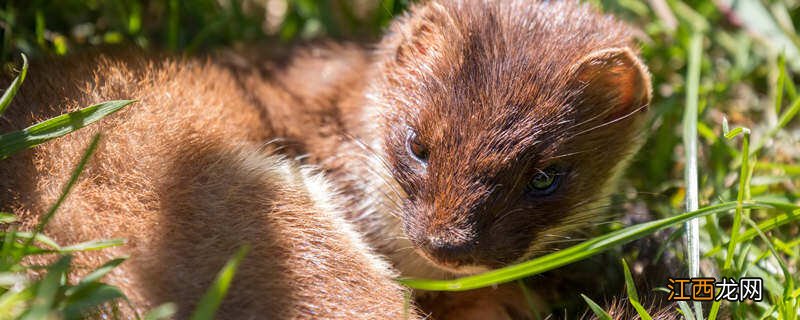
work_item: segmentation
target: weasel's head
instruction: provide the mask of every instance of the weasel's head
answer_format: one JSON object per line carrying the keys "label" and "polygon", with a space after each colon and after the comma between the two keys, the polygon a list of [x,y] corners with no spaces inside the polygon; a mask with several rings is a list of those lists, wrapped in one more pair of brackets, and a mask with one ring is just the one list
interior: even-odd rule
{"label": "weasel's head", "polygon": [[421,254],[440,268],[459,273],[503,266],[532,256],[570,232],[599,220],[600,208],[620,170],[639,146],[651,88],[649,74],[632,48],[629,28],[576,2],[472,1],[435,1],[417,7],[393,26],[381,47],[381,75],[374,98],[381,115],[381,141],[392,176],[405,192],[399,213],[406,234]]}

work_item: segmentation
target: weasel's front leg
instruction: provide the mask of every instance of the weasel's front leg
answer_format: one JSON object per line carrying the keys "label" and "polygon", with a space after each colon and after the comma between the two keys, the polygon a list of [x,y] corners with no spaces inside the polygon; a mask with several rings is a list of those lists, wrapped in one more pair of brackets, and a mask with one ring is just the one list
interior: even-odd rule
{"label": "weasel's front leg", "polygon": [[138,256],[161,257],[162,271],[172,276],[164,298],[187,302],[200,297],[197,288],[205,288],[215,272],[236,248],[246,243],[253,247],[239,269],[229,294],[222,306],[220,316],[229,319],[273,318],[364,319],[399,319],[415,315],[414,310],[406,310],[405,289],[395,282],[388,264],[376,257],[349,224],[340,215],[340,211],[323,177],[299,168],[292,162],[251,150],[218,151],[201,148],[194,149],[176,164],[175,170],[184,170],[172,188],[166,188],[161,223],[165,235],[161,248]]}
{"label": "weasel's front leg", "polygon": [[538,297],[532,296],[529,301],[517,283],[510,283],[492,287],[460,292],[435,292],[423,293],[418,296],[417,301],[422,311],[436,320],[458,319],[493,320],[498,319],[509,319],[518,320],[535,319],[534,310],[542,310]]}

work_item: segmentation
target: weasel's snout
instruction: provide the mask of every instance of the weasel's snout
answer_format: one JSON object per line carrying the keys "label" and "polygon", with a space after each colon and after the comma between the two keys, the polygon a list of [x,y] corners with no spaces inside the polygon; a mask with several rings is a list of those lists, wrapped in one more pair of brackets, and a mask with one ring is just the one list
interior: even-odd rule
{"label": "weasel's snout", "polygon": [[477,232],[471,228],[464,226],[460,227],[439,225],[426,228],[421,228],[416,230],[415,234],[409,234],[412,241],[423,256],[424,256],[433,263],[444,269],[459,273],[464,273],[464,271],[460,271],[463,267],[479,265],[478,260],[480,253],[479,241]]}
{"label": "weasel's snout", "polygon": [[430,235],[424,238],[421,244],[421,248],[432,258],[438,262],[449,265],[456,266],[473,263],[473,255],[475,252],[477,241],[471,237],[464,239],[461,237],[455,237],[451,235],[444,234],[440,235]]}

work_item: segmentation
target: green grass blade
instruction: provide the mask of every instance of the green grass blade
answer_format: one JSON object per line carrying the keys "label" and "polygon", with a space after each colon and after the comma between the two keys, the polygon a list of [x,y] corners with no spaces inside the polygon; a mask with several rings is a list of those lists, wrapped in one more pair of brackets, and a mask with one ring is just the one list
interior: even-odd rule
{"label": "green grass blade", "polygon": [[784,83],[787,97],[790,101],[792,101],[798,98],[798,96],[797,89],[795,84],[792,80],[787,77],[787,81]]}
{"label": "green grass blade", "polygon": [[87,312],[95,310],[104,304],[117,299],[121,299],[125,297],[121,290],[117,287],[97,282],[92,283],[81,287],[81,290],[75,291],[64,301],[65,306],[62,312],[66,319],[84,319]]}
{"label": "green grass blade", "polygon": [[631,300],[639,301],[639,297],[630,270],[624,258],[621,262],[623,266],[624,275],[626,284],[626,290],[628,295]]}
{"label": "green grass blade", "polygon": [[641,304],[639,301],[631,300],[629,300],[631,304],[634,308],[642,320],[653,320],[649,313],[647,311]]}
{"label": "green grass blade", "polygon": [[144,316],[143,320],[152,320],[171,319],[177,311],[177,306],[172,303],[166,303],[155,308],[151,310]]}
{"label": "green grass blade", "polygon": [[625,260],[622,258],[622,262],[626,285],[627,292],[629,301],[639,315],[642,320],[652,320],[652,318],[643,306],[641,305],[634,281],[633,280],[630,270]]}
{"label": "green grass blade", "polygon": [[99,120],[104,117],[119,110],[124,107],[136,101],[134,100],[118,100],[116,101],[110,101],[98,104],[76,111],[58,116],[27,128],[23,130],[0,135],[0,159],[4,158],[18,151],[32,147],[45,142],[54,138],[60,137]]}
{"label": "green grass blade", "polygon": [[17,257],[22,255],[17,253],[18,244],[16,240],[16,226],[11,226],[7,232],[3,236],[2,248],[0,248],[0,271],[4,271],[3,272],[11,270],[17,261]]}
{"label": "green grass blade", "polygon": [[[758,228],[763,231],[768,231],[775,228],[786,225],[786,224],[800,220],[800,212],[787,212],[766,220],[758,224]],[[740,243],[751,240],[758,235],[758,231],[752,227],[737,235],[736,241]],[[715,254],[722,250],[723,246],[716,246],[707,252],[704,256],[710,256]],[[728,243],[730,242],[722,244],[727,248]]]}
{"label": "green grass blade", "polygon": [[689,304],[684,301],[678,301],[679,308],[683,314],[685,319],[688,320],[695,320],[696,318]]}
{"label": "green grass blade", "polygon": [[671,6],[673,11],[678,19],[687,24],[690,25],[692,30],[696,30],[696,32],[702,32],[706,31],[710,29],[710,25],[704,16],[696,11],[691,7],[682,1],[669,1],[669,5]]}
{"label": "green grass blade", "polygon": [[51,207],[48,212],[44,214],[41,221],[37,226],[33,234],[33,236],[26,241],[24,247],[27,249],[38,234],[40,234],[63,202],[78,179],[89,159],[95,151],[100,139],[100,135],[96,134],[93,138],[73,172],[67,183],[64,187],[58,199]]}
{"label": "green grass blade", "polygon": [[100,250],[111,247],[119,246],[125,244],[125,239],[106,239],[104,240],[97,240],[89,241],[73,245],[62,247],[59,251],[62,253],[68,253],[82,251],[91,251]]}
{"label": "green grass blade", "polygon": [[[743,135],[741,158],[741,165],[739,179],[739,187],[737,195],[737,205],[731,230],[731,235],[722,269],[724,275],[730,275],[733,270],[731,270],[734,255],[739,243],[739,230],[741,226],[742,217],[745,209],[743,206],[745,199],[749,198],[750,177],[752,172],[750,169],[750,156],[751,156],[749,144],[750,138],[750,130],[746,128],[741,128],[742,130],[735,130],[726,134],[726,138],[731,139],[740,133]],[[721,301],[715,300],[712,304],[711,310],[709,314],[709,320],[716,320],[721,303]]]}
{"label": "green grass blade", "polygon": [[754,168],[758,170],[779,170],[781,174],[785,175],[794,176],[800,176],[800,165],[780,163],[775,163],[763,161],[758,161],[760,162],[755,163]]}
{"label": "green grass blade", "polygon": [[[683,142],[685,149],[685,169],[684,174],[686,193],[686,212],[696,211],[699,207],[698,166],[697,159],[698,145],[698,135],[697,131],[699,90],[701,70],[703,33],[695,32],[691,36],[688,61],[687,87],[685,101],[686,107],[683,120]],[[690,277],[694,278],[699,276],[700,245],[699,228],[699,219],[691,219],[686,224],[687,257]],[[702,318],[702,307],[701,303],[694,303],[695,313]]]}
{"label": "green grass blade", "polygon": [[77,285],[67,288],[64,293],[66,300],[64,301],[65,307],[63,311],[67,319],[78,319],[83,317],[86,312],[98,308],[108,302],[118,299],[122,299],[127,300],[123,293],[116,287],[105,284],[100,282],[101,278],[108,274],[126,260],[126,258],[119,258],[107,262],[84,277],[80,281]]}
{"label": "green grass blade", "polygon": [[31,244],[35,243],[39,243],[50,248],[44,250],[49,250],[58,251],[63,248],[53,239],[43,234],[36,234],[34,237],[34,234],[30,232],[18,231],[13,231],[15,238],[25,239],[29,239],[33,240]]}
{"label": "green grass blade", "polygon": [[168,48],[173,51],[176,51],[179,47],[180,18],[180,0],[168,0],[168,16],[167,35],[166,39]]}
{"label": "green grass blade", "polygon": [[781,53],[778,57],[778,77],[776,83],[775,89],[774,108],[776,114],[780,114],[781,110],[784,92],[786,77],[787,77],[786,66],[785,54]]}
{"label": "green grass blade", "polygon": [[241,261],[250,249],[247,245],[238,250],[236,254],[230,259],[218,274],[214,282],[201,299],[196,310],[191,317],[192,320],[212,320],[228,289],[232,281],[236,271]]}
{"label": "green grass blade", "polygon": [[18,283],[25,282],[27,279],[24,274],[20,273],[10,272],[0,272],[0,287],[8,288]]}
{"label": "green grass blade", "polygon": [[[32,290],[28,289],[19,291],[10,290],[1,295],[0,296],[0,314],[5,318],[11,318],[20,314],[21,305],[22,306],[33,299]],[[24,282],[20,282],[19,285],[24,286],[28,284]]]}
{"label": "green grass blade", "polygon": [[19,75],[15,78],[0,98],[0,115],[2,115],[15,96],[24,80],[27,74],[28,68],[28,61],[26,56],[22,53],[23,65]]}
{"label": "green grass blade", "polygon": [[758,227],[751,219],[747,218],[744,220],[751,225],[758,233],[763,242],[766,244],[769,251],[778,262],[783,274],[785,281],[786,285],[784,287],[784,297],[788,298],[794,289],[794,282],[792,276],[792,274],[787,266],[786,262],[782,259],[780,255],[777,251],[768,237]]}
{"label": "green grass blade", "polygon": [[[750,156],[749,149],[749,143],[750,131],[744,128],[741,132],[743,133],[741,169],[739,179],[739,189],[737,195],[737,205],[731,233],[731,239],[723,267],[724,272],[725,271],[729,273],[735,249],[738,243],[737,240],[742,217],[743,209],[742,205],[746,196],[746,190],[749,186],[749,178],[748,180],[750,166],[749,161]],[[735,136],[731,134],[728,138],[730,139]]]}
{"label": "green grass blade", "polygon": [[581,296],[586,302],[589,306],[592,311],[598,318],[598,319],[605,320],[613,320],[611,316],[596,303],[585,295],[581,293]]}
{"label": "green grass blade", "polygon": [[53,309],[57,294],[61,283],[61,279],[65,276],[69,267],[72,257],[68,255],[62,257],[55,263],[49,267],[45,276],[38,284],[35,290],[36,292],[32,307],[19,319],[24,320],[33,320],[46,319]]}
{"label": "green grass blade", "polygon": [[800,99],[796,99],[790,107],[790,108],[785,111],[780,117],[778,121],[778,124],[775,129],[774,127],[770,133],[771,136],[774,136],[776,132],[784,128],[800,111]]}
{"label": "green grass blade", "polygon": [[537,320],[541,320],[541,314],[538,310],[536,306],[535,300],[532,293],[522,280],[518,280],[517,283],[519,287],[522,292],[526,302],[529,308],[529,312],[530,310]]}
{"label": "green grass blade", "polygon": [[117,267],[122,263],[128,259],[126,258],[118,258],[107,262],[100,267],[95,270],[81,279],[78,285],[70,289],[75,290],[79,290],[81,286],[89,283],[98,281],[107,274]]}
{"label": "green grass blade", "polygon": [[17,221],[16,215],[15,217],[14,215],[7,213],[0,213],[0,223],[12,223]]}
{"label": "green grass blade", "polygon": [[[480,274],[451,280],[439,280],[404,278],[398,279],[398,281],[412,288],[433,291],[464,291],[507,282],[538,274],[581,260],[617,246],[636,240],[662,229],[686,222],[690,219],[705,216],[716,213],[723,213],[737,208],[737,202],[728,202],[705,207],[696,211],[686,213],[662,219],[639,224],[596,237],[571,247],[521,263]],[[742,205],[746,208],[773,208],[779,210],[796,210],[800,207],[789,203],[781,203],[765,201],[748,201]]]}
{"label": "green grass blade", "polygon": [[761,320],[763,320],[774,317],[773,316],[773,314],[777,307],[778,306],[774,305],[770,307],[770,308],[763,312],[762,316],[758,319]]}
{"label": "green grass blade", "polygon": [[727,139],[731,139],[740,134],[744,132],[745,128],[739,127],[738,127],[733,130],[729,131],[724,135]]}
{"label": "green grass blade", "polygon": [[786,111],[779,117],[777,125],[769,130],[768,132],[759,139],[756,145],[753,149],[751,153],[753,155],[757,155],[759,151],[763,148],[767,141],[775,137],[775,135],[787,125],[800,111],[800,97],[794,101]]}

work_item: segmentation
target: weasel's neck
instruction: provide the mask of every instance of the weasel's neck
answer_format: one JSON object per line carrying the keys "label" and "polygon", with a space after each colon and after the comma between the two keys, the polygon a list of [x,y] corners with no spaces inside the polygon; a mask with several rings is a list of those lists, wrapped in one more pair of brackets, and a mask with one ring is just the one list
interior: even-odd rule
{"label": "weasel's neck", "polygon": [[374,55],[364,48],[352,46],[324,46],[309,48],[296,53],[295,57],[266,77],[253,73],[244,80],[256,100],[254,104],[263,109],[273,137],[281,138],[274,141],[281,153],[289,157],[297,157],[303,163],[320,166],[338,191],[348,218],[377,252],[386,255],[404,276],[443,278],[447,276],[446,272],[434,267],[418,254],[403,232],[398,207],[404,197],[386,165],[386,159],[379,135],[382,130],[378,126],[382,108],[372,86],[381,78],[380,69],[373,63]]}
{"label": "weasel's neck", "polygon": [[357,228],[378,253],[387,256],[403,276],[434,278],[450,278],[451,274],[434,266],[417,252],[414,245],[407,239],[402,227],[400,206],[405,196],[403,190],[392,177],[382,140],[380,136],[382,131],[379,120],[384,107],[379,103],[372,87],[368,84],[364,89],[360,98],[362,104],[356,112],[359,116],[350,124],[354,126],[348,130],[353,136],[345,137],[339,145],[339,152],[322,164],[329,172],[330,178],[348,200],[346,203],[349,220],[355,224]]}

